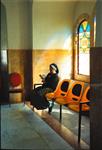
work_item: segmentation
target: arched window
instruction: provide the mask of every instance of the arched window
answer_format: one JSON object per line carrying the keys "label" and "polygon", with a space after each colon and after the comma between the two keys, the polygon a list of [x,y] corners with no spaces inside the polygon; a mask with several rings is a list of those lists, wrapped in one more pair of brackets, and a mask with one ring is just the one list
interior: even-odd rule
{"label": "arched window", "polygon": [[93,46],[94,46],[94,26],[93,28],[94,24],[93,21],[90,19],[88,14],[82,14],[78,19],[76,22],[75,26],[74,39],[74,56],[73,63],[74,61],[73,74],[74,74],[73,78],[76,79],[81,80],[87,82],[91,81],[90,80],[90,47]]}
{"label": "arched window", "polygon": [[90,75],[90,59],[89,55],[90,53],[90,25],[88,21],[87,20],[83,20],[79,25],[78,30],[78,74],[86,75]]}
{"label": "arched window", "polygon": [[74,65],[73,69],[74,79],[76,79],[88,82],[90,81],[90,47],[94,47],[95,46],[96,36],[96,19],[95,14],[93,18],[90,18],[88,14],[82,14],[78,19],[76,22],[75,26],[74,39],[74,60],[73,58]]}

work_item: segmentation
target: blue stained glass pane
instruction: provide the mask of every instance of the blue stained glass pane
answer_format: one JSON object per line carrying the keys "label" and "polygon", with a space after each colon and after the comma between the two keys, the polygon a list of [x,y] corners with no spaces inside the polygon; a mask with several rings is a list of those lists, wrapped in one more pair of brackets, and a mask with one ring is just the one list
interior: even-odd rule
{"label": "blue stained glass pane", "polygon": [[88,32],[90,32],[90,25],[88,23],[86,30]]}
{"label": "blue stained glass pane", "polygon": [[79,33],[82,33],[83,31],[83,29],[82,24],[79,28]]}

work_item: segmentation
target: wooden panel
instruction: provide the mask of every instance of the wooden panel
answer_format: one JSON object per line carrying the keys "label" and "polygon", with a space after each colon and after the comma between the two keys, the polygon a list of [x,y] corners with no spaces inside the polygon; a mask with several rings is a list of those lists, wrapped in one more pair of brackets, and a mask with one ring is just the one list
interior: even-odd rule
{"label": "wooden panel", "polygon": [[91,150],[97,150],[95,149],[101,150],[102,148],[102,142],[101,144],[102,140],[102,48],[92,48],[91,51],[91,68],[90,72],[91,76],[90,78],[91,82],[91,104],[90,121],[90,130],[91,142],[90,146],[91,144]]}
{"label": "wooden panel", "polygon": [[8,103],[9,102],[8,95],[8,66],[7,61],[8,63],[7,56],[7,50],[1,50],[0,53],[0,74],[1,82],[0,97],[0,101],[1,105],[3,103]]}
{"label": "wooden panel", "polygon": [[[30,49],[26,50],[22,49],[10,49],[8,50],[9,64],[9,73],[16,72],[20,73],[20,74],[22,78],[22,84],[21,88],[25,89],[24,90],[25,96],[24,94],[25,98],[27,94],[28,95],[29,92],[32,88],[32,50]],[[21,94],[10,94],[10,101],[13,103],[20,102],[22,101],[21,96]]]}

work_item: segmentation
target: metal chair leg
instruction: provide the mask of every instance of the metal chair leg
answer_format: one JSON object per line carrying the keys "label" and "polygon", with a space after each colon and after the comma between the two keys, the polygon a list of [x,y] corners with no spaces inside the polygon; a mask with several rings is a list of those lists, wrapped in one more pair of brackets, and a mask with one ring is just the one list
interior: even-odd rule
{"label": "metal chair leg", "polygon": [[62,120],[62,105],[60,105],[60,123]]}
{"label": "metal chair leg", "polygon": [[79,116],[78,129],[78,144],[80,144],[81,132],[81,121],[82,109],[82,104],[80,102],[79,109]]}

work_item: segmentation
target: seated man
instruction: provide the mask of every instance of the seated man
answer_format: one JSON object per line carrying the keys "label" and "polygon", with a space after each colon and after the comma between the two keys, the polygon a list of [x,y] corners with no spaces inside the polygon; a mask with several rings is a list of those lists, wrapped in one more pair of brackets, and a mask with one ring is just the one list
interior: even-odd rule
{"label": "seated man", "polygon": [[[53,64],[50,64],[49,68],[50,72],[48,73],[46,77],[43,77],[41,74],[40,76],[42,79],[43,84],[42,85],[38,87],[33,90],[32,91],[30,95],[31,106],[32,104],[35,108],[40,109],[46,109],[48,107],[52,108],[52,105],[51,107],[49,101],[46,100],[45,94],[51,92],[53,92],[56,88],[57,85],[59,81],[59,77],[58,75],[59,71],[57,65],[55,63],[51,63]],[[51,109],[50,110],[51,112]]]}

